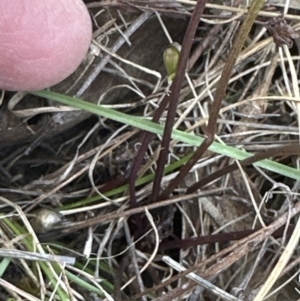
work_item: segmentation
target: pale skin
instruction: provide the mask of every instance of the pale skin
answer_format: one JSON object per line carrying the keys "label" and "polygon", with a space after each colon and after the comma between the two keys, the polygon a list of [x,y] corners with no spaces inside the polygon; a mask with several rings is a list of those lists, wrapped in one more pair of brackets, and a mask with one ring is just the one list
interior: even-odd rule
{"label": "pale skin", "polygon": [[37,0],[0,0],[0,89],[15,91],[25,91],[40,90],[55,85],[73,73],[81,63],[89,48],[92,35],[92,27],[90,15],[84,4],[81,0],[49,0],[45,1]]}

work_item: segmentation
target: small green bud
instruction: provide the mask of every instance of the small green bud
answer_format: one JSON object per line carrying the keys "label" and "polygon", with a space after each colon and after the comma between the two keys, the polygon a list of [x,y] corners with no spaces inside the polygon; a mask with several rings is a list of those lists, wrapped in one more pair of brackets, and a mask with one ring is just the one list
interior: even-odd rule
{"label": "small green bud", "polygon": [[164,63],[167,71],[168,77],[168,82],[171,83],[175,76],[179,59],[181,48],[181,47],[178,43],[174,42],[164,51],[163,56]]}

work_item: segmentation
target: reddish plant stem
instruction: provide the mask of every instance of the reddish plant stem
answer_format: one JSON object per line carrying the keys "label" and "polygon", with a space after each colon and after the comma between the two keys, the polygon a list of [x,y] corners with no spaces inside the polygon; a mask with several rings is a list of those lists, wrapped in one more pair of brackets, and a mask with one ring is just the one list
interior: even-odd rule
{"label": "reddish plant stem", "polygon": [[261,2],[263,1],[253,1],[248,14],[242,24],[236,37],[228,58],[223,69],[221,76],[215,95],[212,109],[210,113],[206,134],[206,138],[190,159],[180,170],[178,174],[161,194],[160,198],[163,199],[168,197],[190,170],[197,162],[208,148],[213,142],[216,129],[217,120],[222,103],[223,98],[224,98],[231,73],[238,57],[257,15],[263,4]]}
{"label": "reddish plant stem", "polygon": [[[296,144],[288,144],[290,145],[268,149],[270,150],[260,152],[244,160],[240,161],[240,166],[247,166],[264,159],[278,156],[287,155],[291,156],[292,155],[298,155],[300,152],[300,146]],[[234,163],[221,169],[213,173],[202,179],[188,188],[186,193],[189,194],[194,192],[199,189],[218,178],[225,175],[238,169],[237,163]]]}
{"label": "reddish plant stem", "polygon": [[157,163],[157,168],[153,186],[152,194],[150,200],[152,203],[156,201],[159,195],[162,176],[163,176],[164,167],[168,157],[170,140],[177,108],[177,104],[179,97],[182,84],[185,76],[186,68],[190,52],[197,29],[199,21],[204,9],[206,4],[206,0],[198,0],[187,28],[182,45],[182,50],[181,50],[177,69],[173,84],[172,86],[173,88],[170,94],[169,105],[167,117],[161,147],[161,151]]}
{"label": "reddish plant stem", "polygon": [[[147,132],[142,132],[140,139],[141,146],[134,162],[131,169],[129,176],[126,181],[123,176],[119,176],[105,184],[100,190],[101,193],[104,193],[128,182],[130,186],[129,190],[130,190],[131,209],[132,208],[137,206],[135,195],[135,187],[134,183],[136,179],[138,171],[142,163],[143,158],[147,150],[149,144],[154,134]],[[221,28],[220,24],[213,27],[202,40],[194,51],[189,60],[187,67],[188,72],[191,69],[202,54],[205,49],[210,43],[213,38]],[[152,121],[157,123],[158,121],[167,106],[169,99],[167,95],[162,101],[159,108],[155,112]],[[171,86],[171,90],[173,89]]]}
{"label": "reddish plant stem", "polygon": [[[207,259],[195,264],[183,272],[181,272],[158,285],[144,291],[143,295],[156,291],[162,287],[166,287],[166,286],[190,273],[204,268],[204,272],[199,275],[204,278],[208,279],[213,276],[219,275],[223,271],[251,251],[258,247],[266,238],[271,236],[274,232],[283,226],[285,226],[288,220],[300,213],[300,203],[296,203],[293,207],[291,211],[286,213],[279,217],[267,227],[258,230],[217,253],[217,254],[211,256]],[[177,295],[168,297],[167,294],[164,296],[153,299],[159,301],[170,301],[179,296]],[[195,281],[192,286],[187,286],[183,288],[180,295],[187,292],[196,285]],[[131,300],[140,298],[142,294],[140,295],[131,296]],[[172,293],[172,291],[167,293]]]}
{"label": "reddish plant stem", "polygon": [[[165,96],[161,103],[159,107],[154,113],[152,120],[153,122],[157,122],[163,113],[169,102],[170,103],[174,103],[173,99],[177,100],[179,96],[180,89],[183,79],[185,73],[187,58],[191,49],[186,47],[183,41],[183,45],[177,69],[177,73],[183,75],[179,77],[176,76],[170,88],[170,93]],[[154,134],[143,132],[140,139],[141,145],[139,152],[134,161],[129,175],[128,179],[130,198],[130,205],[132,209],[137,206],[135,191],[135,181],[137,177],[138,171],[141,165],[149,144]],[[188,34],[191,21],[190,22],[186,32],[186,36]],[[188,68],[192,68],[192,64],[189,64]],[[201,51],[198,51],[198,55],[200,55]],[[193,60],[193,65],[195,62]],[[196,11],[196,7],[194,11]],[[203,47],[201,50],[203,51]],[[160,192],[158,191],[156,194]]]}
{"label": "reddish plant stem", "polygon": [[[246,237],[251,234],[252,234],[257,230],[243,230],[241,231],[231,232],[214,234],[210,235],[203,236],[171,241],[162,242],[159,247],[160,252],[161,251],[173,249],[177,249],[188,248],[193,246],[197,246],[207,244],[221,243],[234,241],[239,240]],[[286,227],[282,227],[275,231],[272,235],[272,237],[277,238],[282,237]],[[287,232],[287,236],[290,236],[294,230],[294,226],[290,226]]]}

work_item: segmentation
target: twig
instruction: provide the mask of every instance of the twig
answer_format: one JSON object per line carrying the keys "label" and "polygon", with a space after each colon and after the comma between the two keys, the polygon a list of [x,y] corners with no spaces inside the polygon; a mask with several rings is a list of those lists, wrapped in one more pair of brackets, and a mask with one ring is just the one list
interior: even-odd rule
{"label": "twig", "polygon": [[35,261],[44,261],[48,262],[49,261],[58,262],[62,264],[74,265],[75,263],[75,257],[56,255],[48,254],[44,254],[33,252],[24,251],[11,249],[1,248],[0,251],[0,257],[6,257],[17,258]]}
{"label": "twig", "polygon": [[[111,57],[110,55],[106,55],[97,66],[94,67],[93,71],[86,80],[82,86],[78,91],[76,94],[76,97],[79,97],[83,95],[83,94],[88,88],[99,74],[106,64],[107,64]],[[125,31],[124,35],[128,38],[151,16],[152,12],[144,12],[144,13],[140,15],[137,19],[133,21],[129,28]],[[124,37],[120,37],[111,49],[112,53],[116,52],[125,42],[125,41]]]}
{"label": "twig", "polygon": [[[224,300],[233,301],[241,301],[241,299],[239,299],[231,295],[205,279],[194,273],[190,273],[186,275],[186,276],[194,281],[207,289],[219,297]],[[181,272],[186,271],[186,268],[179,264],[179,263],[172,259],[168,256],[163,256],[162,260],[170,266],[176,270]]]}

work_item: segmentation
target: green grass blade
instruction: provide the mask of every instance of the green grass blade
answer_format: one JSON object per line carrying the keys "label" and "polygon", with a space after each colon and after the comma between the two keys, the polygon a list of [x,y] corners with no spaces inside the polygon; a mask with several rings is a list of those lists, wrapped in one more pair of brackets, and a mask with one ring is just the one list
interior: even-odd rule
{"label": "green grass blade", "polygon": [[[141,117],[133,116],[111,109],[85,101],[49,91],[40,91],[38,92],[30,92],[31,94],[49,99],[76,108],[122,123],[127,124],[139,129],[162,135],[163,133],[163,126],[152,122]],[[255,163],[254,165],[296,180],[300,180],[300,171],[296,169],[276,162],[271,160],[266,159]],[[221,144],[215,141],[210,147],[209,150],[219,154],[225,155],[234,159],[242,160],[252,156],[252,154],[236,148]],[[172,134],[172,138],[194,146],[199,146],[204,139],[205,138],[177,130],[173,130]]]}

